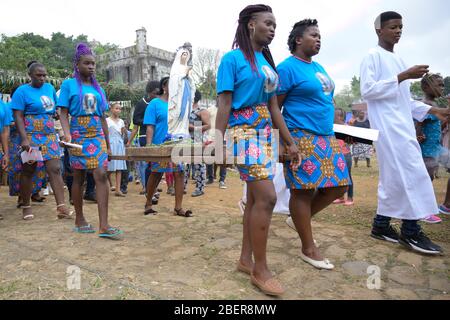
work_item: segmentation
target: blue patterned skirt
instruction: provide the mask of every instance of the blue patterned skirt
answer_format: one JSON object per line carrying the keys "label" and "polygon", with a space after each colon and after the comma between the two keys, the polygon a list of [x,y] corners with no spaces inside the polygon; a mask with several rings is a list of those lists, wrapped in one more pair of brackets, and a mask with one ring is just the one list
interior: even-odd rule
{"label": "blue patterned skirt", "polygon": [[101,167],[107,169],[108,163],[108,157],[105,136],[103,131],[100,117],[96,116],[81,116],[77,117],[72,117],[70,127],[72,139],[72,143],[82,145],[83,149],[82,150],[74,148],[70,149],[70,162],[72,169],[81,170],[89,170]]}
{"label": "blue patterned skirt", "polygon": [[302,162],[298,169],[294,172],[290,167],[290,161],[285,162],[284,169],[286,184],[289,189],[300,190],[305,190],[349,186],[351,183],[345,158],[341,151],[338,142],[334,136],[318,136],[303,130],[292,130],[291,134],[302,155]]}
{"label": "blue patterned skirt", "polygon": [[[22,161],[20,155],[20,147],[21,139],[17,131],[15,126],[11,126],[9,145],[10,156],[9,163],[8,174],[9,196],[15,196],[19,195],[20,191],[20,174],[22,170]],[[32,194],[36,194],[43,188],[47,188],[47,182],[45,166],[44,162],[38,161],[35,171],[32,177]]]}
{"label": "blue patterned skirt", "polygon": [[25,126],[25,130],[27,134],[31,146],[39,147],[42,154],[43,160],[46,161],[53,159],[60,159],[61,151],[56,135],[54,124],[54,120],[51,115],[47,114],[41,114],[39,115],[25,115],[24,122]]}
{"label": "blue patterned skirt", "polygon": [[273,180],[274,172],[278,158],[278,142],[273,136],[273,127],[270,113],[266,105],[259,105],[251,107],[247,107],[237,110],[233,110],[230,115],[227,133],[227,153],[233,155],[235,160],[236,165],[240,173],[241,180],[248,182],[266,180]]}

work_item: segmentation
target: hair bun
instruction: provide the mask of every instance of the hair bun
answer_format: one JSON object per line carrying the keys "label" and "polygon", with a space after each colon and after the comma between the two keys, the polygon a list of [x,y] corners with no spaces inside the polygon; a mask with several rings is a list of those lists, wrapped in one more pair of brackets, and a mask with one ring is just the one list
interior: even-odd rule
{"label": "hair bun", "polygon": [[28,69],[34,64],[39,62],[35,60],[34,60],[33,60],[27,63],[27,69]]}

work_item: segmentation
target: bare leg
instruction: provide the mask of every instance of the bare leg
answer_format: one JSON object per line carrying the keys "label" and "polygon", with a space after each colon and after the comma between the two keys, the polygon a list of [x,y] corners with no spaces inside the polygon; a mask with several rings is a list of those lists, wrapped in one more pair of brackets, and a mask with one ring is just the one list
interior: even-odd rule
{"label": "bare leg", "polygon": [[116,192],[119,192],[120,194],[121,190],[120,188],[121,178],[122,172],[119,170],[115,172],[115,180]]}
{"label": "bare leg", "polygon": [[182,204],[184,192],[184,173],[182,172],[174,172],[175,188],[175,209],[177,210],[182,209]]}
{"label": "bare leg", "polygon": [[69,214],[69,209],[61,205],[65,204],[64,189],[64,184],[61,173],[60,165],[60,161],[56,159],[52,159],[45,162],[46,170],[49,177],[51,187],[52,187],[54,194],[57,206],[61,206],[62,207],[57,207],[57,211],[63,214]]}
{"label": "bare leg", "polygon": [[97,201],[99,216],[100,224],[99,229],[100,233],[107,232],[110,227],[108,221],[108,210],[109,190],[107,174],[104,168],[99,167],[93,170],[93,174],[96,185],[96,189]]}
{"label": "bare leg", "polygon": [[253,269],[253,252],[251,244],[250,233],[251,235],[250,228],[250,222],[251,212],[254,205],[254,199],[252,195],[247,189],[247,200],[244,213],[243,220],[243,236],[241,253],[240,260],[241,264],[247,267],[251,270]]}
{"label": "bare leg", "polygon": [[250,216],[249,220],[250,224],[249,228],[250,232],[250,240],[255,262],[253,269],[253,275],[257,280],[265,282],[273,277],[267,266],[266,252],[268,235],[273,209],[276,203],[276,192],[272,181],[267,180],[263,181],[247,182],[248,191],[254,200],[254,203],[250,209]]}
{"label": "bare leg", "polygon": [[145,209],[151,209],[152,207],[152,198],[161,179],[163,175],[163,173],[151,173],[147,182],[147,189],[146,200]]}
{"label": "bare leg", "polygon": [[448,208],[450,208],[450,179],[449,177],[447,184],[447,189],[445,199],[444,205]]}
{"label": "bare leg", "polygon": [[335,200],[343,195],[346,191],[346,187],[339,187],[335,188],[322,189],[318,191],[310,190],[291,190],[290,206],[290,210],[293,221],[302,242],[302,253],[314,260],[321,261],[323,259],[318,249],[314,243],[311,222],[311,218],[316,214],[331,204]]}
{"label": "bare leg", "polygon": [[75,223],[76,227],[82,227],[87,225],[88,223],[85,218],[83,212],[83,187],[86,175],[86,170],[78,170],[74,169],[73,172],[72,196],[72,198],[76,214]]}
{"label": "bare leg", "polygon": [[20,195],[22,206],[24,207],[23,212],[23,217],[32,214],[31,208],[26,208],[26,207],[30,207],[32,187],[32,177],[36,169],[37,163],[33,163],[32,165],[28,164],[23,164],[22,169],[20,176]]}

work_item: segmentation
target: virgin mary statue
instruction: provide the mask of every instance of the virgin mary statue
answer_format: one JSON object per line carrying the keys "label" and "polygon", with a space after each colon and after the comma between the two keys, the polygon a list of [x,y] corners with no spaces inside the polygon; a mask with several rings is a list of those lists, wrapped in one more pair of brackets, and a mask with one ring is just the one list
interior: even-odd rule
{"label": "virgin mary statue", "polygon": [[170,74],[169,86],[168,117],[168,130],[173,139],[189,139],[189,116],[191,111],[195,93],[195,86],[192,78],[190,74],[192,67],[191,63],[192,59],[192,46],[188,43],[186,43],[178,49]]}

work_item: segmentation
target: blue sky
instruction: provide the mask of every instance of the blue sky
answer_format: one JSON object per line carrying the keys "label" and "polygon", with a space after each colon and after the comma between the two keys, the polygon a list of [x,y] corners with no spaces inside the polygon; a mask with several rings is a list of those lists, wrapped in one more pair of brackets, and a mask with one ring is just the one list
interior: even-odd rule
{"label": "blue sky", "polygon": [[277,63],[290,55],[285,42],[294,23],[305,18],[315,18],[319,20],[323,40],[322,51],[316,58],[326,69],[334,79],[339,89],[350,80],[352,76],[358,74],[360,61],[369,49],[377,44],[377,39],[373,29],[373,21],[380,12],[390,10],[397,11],[403,15],[405,28],[402,39],[397,50],[409,65],[420,64],[430,64],[430,71],[450,75],[450,21],[449,17],[450,5],[449,0],[343,0],[339,1],[321,0],[310,1],[296,0],[278,0],[256,1],[238,0],[216,1],[199,0],[185,1],[176,0],[156,1],[129,0],[125,1],[61,0],[23,0],[8,3],[6,15],[3,11],[0,23],[0,33],[14,35],[24,32],[32,32],[48,37],[53,32],[59,31],[69,35],[87,34],[90,39],[118,44],[123,47],[133,45],[135,40],[135,30],[144,26],[148,31],[147,39],[150,45],[172,51],[186,41],[190,41],[194,46],[218,49],[225,51],[229,50],[234,36],[239,11],[249,4],[263,2],[272,6],[278,25],[275,39],[270,47]]}

